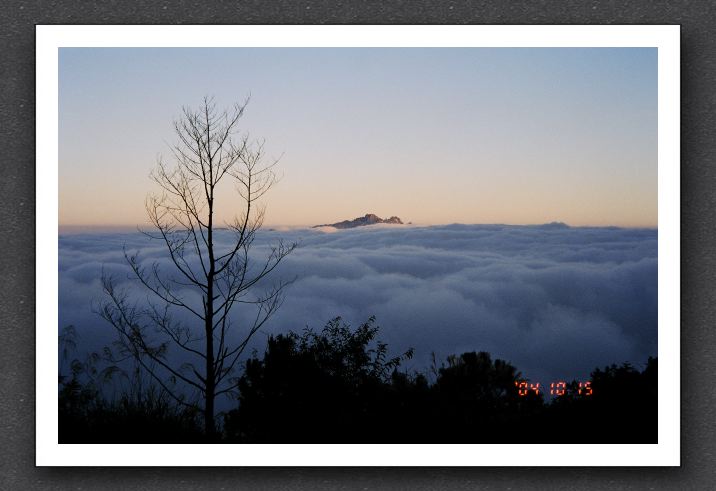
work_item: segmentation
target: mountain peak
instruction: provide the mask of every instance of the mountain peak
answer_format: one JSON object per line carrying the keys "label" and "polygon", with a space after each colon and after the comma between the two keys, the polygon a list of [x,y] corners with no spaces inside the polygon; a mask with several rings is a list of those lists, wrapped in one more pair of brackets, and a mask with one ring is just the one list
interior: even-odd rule
{"label": "mountain peak", "polygon": [[359,217],[352,220],[344,220],[344,221],[331,224],[327,224],[317,225],[312,228],[315,228],[328,226],[340,229],[345,229],[352,228],[380,223],[399,224],[404,224],[398,216],[392,216],[387,219],[383,219],[372,213],[368,213],[362,217]]}

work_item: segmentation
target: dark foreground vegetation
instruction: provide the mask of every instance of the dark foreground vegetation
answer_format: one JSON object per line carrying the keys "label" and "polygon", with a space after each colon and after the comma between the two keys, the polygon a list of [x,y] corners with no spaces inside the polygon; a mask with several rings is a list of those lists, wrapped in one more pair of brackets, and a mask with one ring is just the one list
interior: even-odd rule
{"label": "dark foreground vegetation", "polygon": [[[576,381],[567,385],[564,395],[548,400],[533,391],[520,397],[515,383],[523,380],[515,367],[484,352],[469,352],[434,363],[427,373],[400,371],[404,361],[412,357],[412,349],[396,357],[388,357],[388,346],[376,340],[378,329],[371,320],[353,331],[337,317],[318,333],[311,330],[270,337],[264,354],[250,357],[238,381],[236,408],[220,415],[221,432],[210,440],[204,436],[200,411],[190,405],[179,405],[162,390],[144,381],[140,369],[127,374],[112,365],[101,369],[102,357],[94,353],[83,362],[74,359],[60,378],[59,403],[59,443],[82,442],[121,443],[179,443],[202,442],[249,443],[657,443],[657,360],[651,357],[642,372],[627,363],[594,370],[591,375],[591,396],[580,390]],[[70,332],[61,337],[61,347],[73,344]]]}

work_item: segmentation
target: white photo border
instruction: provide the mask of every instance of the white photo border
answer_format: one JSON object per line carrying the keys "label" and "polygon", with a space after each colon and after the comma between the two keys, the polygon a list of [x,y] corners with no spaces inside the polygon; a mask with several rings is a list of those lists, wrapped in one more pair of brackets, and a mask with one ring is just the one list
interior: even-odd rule
{"label": "white photo border", "polygon": [[[60,25],[37,25],[36,32],[36,466],[676,466],[680,465],[680,25],[522,25],[480,26],[413,25],[395,26],[371,25],[242,25],[238,26]],[[654,47],[658,49],[658,253],[658,444],[181,444],[58,444],[57,347],[58,289],[58,55],[60,47]]]}

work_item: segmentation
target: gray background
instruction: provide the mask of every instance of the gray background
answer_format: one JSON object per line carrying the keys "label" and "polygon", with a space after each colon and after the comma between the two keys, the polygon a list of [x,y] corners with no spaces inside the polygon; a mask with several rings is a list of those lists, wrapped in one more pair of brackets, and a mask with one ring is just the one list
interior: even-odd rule
{"label": "gray background", "polygon": [[[716,65],[715,6],[706,1],[675,2],[553,1],[275,1],[211,2],[195,1],[161,2],[157,1],[65,2],[39,0],[30,2],[4,2],[0,8],[0,172],[0,240],[4,253],[0,257],[0,330],[0,379],[3,385],[0,400],[0,489],[265,489],[538,489],[561,490],[584,489],[713,489],[716,454],[716,396],[711,382],[716,352],[712,282],[716,269],[714,213],[716,169],[712,164],[715,149]],[[34,24],[200,24],[248,24],[344,23],[365,24],[682,24],[682,299],[682,466],[678,468],[417,468],[413,469],[339,468],[34,468],[35,411],[34,384],[34,277],[35,225]]]}

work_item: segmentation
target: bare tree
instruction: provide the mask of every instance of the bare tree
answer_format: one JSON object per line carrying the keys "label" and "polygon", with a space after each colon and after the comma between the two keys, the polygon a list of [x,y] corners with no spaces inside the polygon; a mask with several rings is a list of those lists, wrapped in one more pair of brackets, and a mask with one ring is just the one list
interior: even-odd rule
{"label": "bare tree", "polygon": [[[262,227],[265,207],[258,202],[277,180],[273,169],[277,162],[264,163],[263,143],[251,143],[247,136],[238,136],[237,126],[249,99],[227,111],[217,111],[213,98],[205,98],[199,111],[184,107],[182,116],[173,124],[178,141],[171,147],[174,163],[171,167],[160,158],[151,176],[161,189],[161,193],[147,197],[146,209],[154,230],[142,232],[153,239],[161,241],[166,248],[172,267],[170,272],[164,272],[156,262],[148,267],[141,263],[137,253],[129,254],[125,248],[125,257],[136,279],[150,292],[145,305],[131,300],[128,289],[119,289],[112,277],[103,273],[102,280],[107,299],[100,307],[99,314],[116,328],[122,355],[134,358],[178,403],[203,407],[206,434],[212,438],[215,434],[215,398],[236,390],[235,378],[231,377],[243,352],[251,338],[280,306],[288,282],[280,281],[256,293],[259,284],[297,245],[278,242],[260,262],[250,254],[257,232]],[[240,213],[219,232],[216,214],[218,188],[233,183],[243,205]],[[252,323],[241,328],[232,324],[232,310],[238,303],[253,308]],[[217,233],[231,235],[231,244],[223,249],[217,246]],[[181,364],[169,356],[170,348],[183,352]],[[181,322],[175,315],[179,309],[196,322]],[[191,299],[191,292],[198,293],[201,301]]]}

